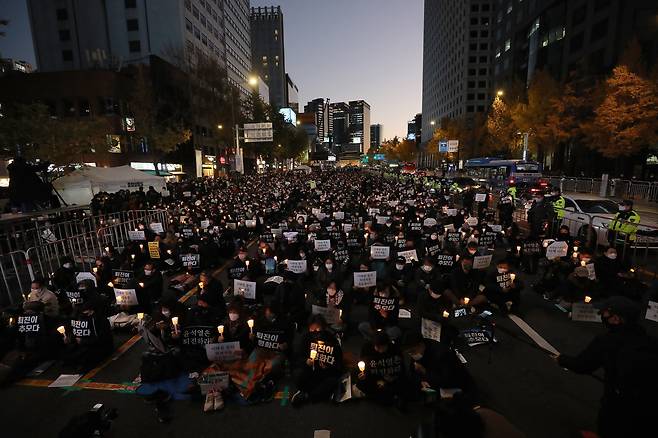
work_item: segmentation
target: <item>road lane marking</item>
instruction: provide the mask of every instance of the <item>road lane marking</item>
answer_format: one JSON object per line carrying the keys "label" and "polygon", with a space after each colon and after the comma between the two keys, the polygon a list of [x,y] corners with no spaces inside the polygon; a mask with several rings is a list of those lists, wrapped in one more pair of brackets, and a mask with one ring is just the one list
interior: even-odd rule
{"label": "road lane marking", "polygon": [[542,349],[555,355],[559,355],[558,349],[556,349],[547,341],[540,335],[522,319],[515,315],[509,314],[509,318],[527,335]]}

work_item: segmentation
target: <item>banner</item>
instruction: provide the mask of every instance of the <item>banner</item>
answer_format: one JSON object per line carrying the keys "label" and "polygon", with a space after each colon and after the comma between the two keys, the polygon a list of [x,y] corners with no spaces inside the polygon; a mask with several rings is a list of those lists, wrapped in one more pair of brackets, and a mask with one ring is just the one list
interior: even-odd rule
{"label": "banner", "polygon": [[367,288],[371,287],[376,286],[377,275],[376,271],[371,271],[367,272],[354,272],[354,287],[359,288]]}
{"label": "banner", "polygon": [[399,251],[397,252],[397,256],[400,257],[404,257],[406,263],[411,263],[419,260],[418,259],[418,258],[416,250],[414,249],[415,250]]}
{"label": "banner", "polygon": [[256,282],[246,281],[241,280],[237,279],[234,279],[234,290],[233,288],[234,295],[238,295],[248,299],[255,300],[256,298]]}
{"label": "banner", "polygon": [[390,247],[386,246],[378,246],[374,245],[370,247],[371,256],[373,260],[385,260],[389,258],[390,252]]}
{"label": "banner", "polygon": [[206,354],[209,361],[214,362],[228,362],[241,359],[242,353],[240,346],[240,342],[236,341],[234,342],[229,342],[205,344]]}
{"label": "banner", "polygon": [[124,287],[129,285],[134,277],[133,271],[123,270],[113,270],[112,272],[113,278],[112,282],[114,286]]}
{"label": "banner", "polygon": [[331,249],[331,244],[330,240],[315,240],[314,245],[315,243],[315,251],[319,252],[323,252],[330,251]]}
{"label": "banner", "polygon": [[567,242],[561,241],[555,241],[548,246],[546,250],[546,259],[552,260],[558,258],[567,256],[569,246]]}
{"label": "banner", "polygon": [[151,259],[160,259],[159,242],[148,242],[149,255]]}
{"label": "banner", "polygon": [[485,269],[489,267],[492,259],[492,255],[490,253],[489,255],[479,256],[475,256],[473,262],[473,269]]}
{"label": "banner", "polygon": [[284,342],[283,339],[283,332],[273,331],[269,332],[263,331],[256,331],[255,335],[256,339],[256,346],[258,347],[276,351],[280,351],[280,344]]}
{"label": "banner", "polygon": [[200,267],[200,254],[184,254],[180,256],[180,258],[183,266],[187,268],[196,268]]}
{"label": "banner", "polygon": [[321,363],[325,363],[329,365],[336,365],[335,349],[336,347],[332,345],[328,345],[322,341],[312,341],[310,345],[310,351],[316,351],[316,355],[315,360]]}
{"label": "banner", "polygon": [[146,240],[145,236],[145,232],[141,230],[130,230],[132,231],[128,231],[128,236],[131,241],[142,241]]}
{"label": "banner", "polygon": [[181,335],[182,345],[188,347],[203,346],[214,343],[216,339],[217,330],[216,327],[204,326],[189,326],[183,328]]}

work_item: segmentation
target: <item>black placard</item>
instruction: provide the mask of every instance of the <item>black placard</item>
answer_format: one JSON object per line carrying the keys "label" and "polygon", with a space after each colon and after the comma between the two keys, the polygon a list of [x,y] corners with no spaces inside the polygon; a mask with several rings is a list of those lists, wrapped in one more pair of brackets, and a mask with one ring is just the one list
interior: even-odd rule
{"label": "black placard", "polygon": [[19,333],[37,333],[41,330],[42,324],[41,317],[38,315],[26,315],[22,316],[18,316],[17,321],[17,327]]}
{"label": "black placard", "polygon": [[180,254],[180,259],[183,266],[187,268],[196,268],[200,267],[200,254],[182,254],[181,256]]}
{"label": "black placard", "polygon": [[96,332],[95,325],[93,319],[87,318],[79,318],[77,319],[73,319],[69,322],[71,322],[72,333],[73,337],[80,338],[90,338],[96,336]]}
{"label": "black placard", "polygon": [[126,270],[113,270],[113,278],[114,278],[113,282],[114,286],[120,288],[124,288],[128,286],[134,277],[134,272]]}
{"label": "black placard", "polygon": [[215,342],[215,338],[216,328],[208,326],[190,326],[182,328],[181,337],[182,345],[188,347],[201,347]]}
{"label": "black placard", "polygon": [[437,260],[437,266],[449,267],[453,266],[455,262],[455,258],[453,255],[447,254],[438,254],[436,258]]}
{"label": "black placard", "polygon": [[459,232],[447,232],[446,238],[447,242],[454,243],[459,243],[461,240],[461,233]]}
{"label": "black placard", "polygon": [[279,331],[263,331],[257,330],[255,334],[256,341],[256,345],[261,348],[267,349],[275,351],[280,351],[280,346],[283,342],[283,332]]}
{"label": "black placard", "polygon": [[394,297],[382,297],[374,296],[372,304],[374,309],[378,311],[386,311],[391,312],[395,311],[398,305],[398,299]]}

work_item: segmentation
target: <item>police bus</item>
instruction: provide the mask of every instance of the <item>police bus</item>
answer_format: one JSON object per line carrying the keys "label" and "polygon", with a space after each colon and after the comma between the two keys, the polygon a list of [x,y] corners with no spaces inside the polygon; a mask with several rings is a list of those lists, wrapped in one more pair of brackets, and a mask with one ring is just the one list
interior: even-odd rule
{"label": "police bus", "polygon": [[486,183],[494,187],[505,187],[511,184],[524,183],[534,184],[540,182],[542,175],[542,168],[541,164],[537,162],[518,159],[503,159],[492,157],[485,157],[483,158],[476,158],[467,160],[465,164],[465,168],[467,175],[475,179]]}

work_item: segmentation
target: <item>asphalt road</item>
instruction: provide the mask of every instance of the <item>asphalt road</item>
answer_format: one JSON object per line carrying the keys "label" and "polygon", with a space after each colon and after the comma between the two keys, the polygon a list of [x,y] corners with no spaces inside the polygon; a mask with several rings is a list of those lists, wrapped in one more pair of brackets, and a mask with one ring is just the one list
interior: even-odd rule
{"label": "asphalt road", "polygon": [[[408,412],[402,413],[394,408],[384,408],[364,400],[349,401],[338,406],[327,403],[313,404],[298,409],[290,406],[284,395],[295,390],[289,377],[278,384],[279,397],[267,404],[245,407],[229,403],[223,412],[203,414],[201,401],[172,402],[173,421],[169,424],[158,424],[153,408],[132,392],[73,388],[65,389],[17,385],[0,390],[0,419],[4,436],[54,437],[72,416],[80,414],[99,402],[118,409],[119,415],[107,437],[215,437],[219,436],[312,438],[314,430],[329,429],[333,438],[369,436],[407,438],[414,434],[419,423],[430,415],[429,409],[413,404]],[[498,344],[491,347],[484,345],[460,349],[479,388],[482,404],[500,412],[531,438],[558,438],[575,436],[579,430],[593,430],[602,384],[592,377],[575,375],[559,368],[547,354],[529,345],[532,341],[509,319],[496,316]],[[600,323],[571,322],[566,314],[531,291],[525,290],[520,315],[533,328],[562,353],[576,353],[586,345],[591,338],[603,329]],[[91,382],[129,384],[137,377],[143,345],[141,341],[92,377]],[[345,344],[345,351],[357,356],[362,342],[358,334],[353,334]],[[61,369],[55,365],[38,378],[40,382],[48,382],[60,375]],[[366,318],[365,306],[357,306],[355,318]],[[125,333],[116,337],[117,347],[131,336]],[[646,322],[652,333],[658,332],[658,324]]]}

